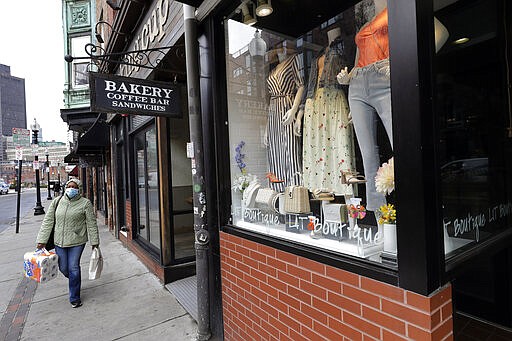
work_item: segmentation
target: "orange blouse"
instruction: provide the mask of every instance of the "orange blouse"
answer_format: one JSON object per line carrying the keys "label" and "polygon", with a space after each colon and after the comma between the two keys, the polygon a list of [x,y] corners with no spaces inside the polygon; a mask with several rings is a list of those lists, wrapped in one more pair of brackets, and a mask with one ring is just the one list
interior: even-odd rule
{"label": "orange blouse", "polygon": [[386,7],[381,13],[376,16],[373,20],[365,25],[361,29],[356,35],[355,39],[359,52],[357,67],[362,67],[387,58],[389,57],[388,23],[388,12]]}

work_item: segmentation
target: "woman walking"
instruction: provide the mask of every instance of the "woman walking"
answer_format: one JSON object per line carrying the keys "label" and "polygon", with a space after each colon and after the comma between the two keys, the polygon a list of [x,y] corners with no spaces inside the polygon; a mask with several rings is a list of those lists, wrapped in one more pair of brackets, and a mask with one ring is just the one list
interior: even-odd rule
{"label": "woman walking", "polygon": [[86,242],[89,241],[93,249],[99,246],[99,235],[97,223],[92,204],[89,199],[85,198],[80,195],[80,180],[74,178],[67,181],[65,188],[65,194],[61,197],[54,199],[50,205],[37,237],[37,248],[40,249],[45,247],[50,235],[52,229],[55,225],[54,236],[55,249],[58,256],[59,268],[62,273],[68,278],[69,292],[69,300],[73,308],[81,307],[82,303],[80,298],[81,278],[80,258],[85,247]]}

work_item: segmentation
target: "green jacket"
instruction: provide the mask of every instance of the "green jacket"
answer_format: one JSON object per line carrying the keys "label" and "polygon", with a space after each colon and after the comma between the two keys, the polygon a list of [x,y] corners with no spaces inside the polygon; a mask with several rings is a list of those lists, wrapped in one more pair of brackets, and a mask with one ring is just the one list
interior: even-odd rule
{"label": "green jacket", "polygon": [[54,244],[60,247],[70,247],[84,244],[89,240],[92,245],[99,245],[99,235],[97,223],[92,204],[90,200],[83,197],[80,194],[70,200],[67,195],[63,195],[55,211],[55,208],[58,198],[56,198],[52,201],[44,218],[37,237],[37,243],[47,243],[55,220]]}

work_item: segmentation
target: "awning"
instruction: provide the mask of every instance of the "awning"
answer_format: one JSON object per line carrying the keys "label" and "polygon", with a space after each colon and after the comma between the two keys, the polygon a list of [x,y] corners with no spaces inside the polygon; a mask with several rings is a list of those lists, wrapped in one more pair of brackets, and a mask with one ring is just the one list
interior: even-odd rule
{"label": "awning", "polygon": [[75,131],[82,133],[86,132],[94,123],[97,120],[99,113],[90,111],[90,107],[85,107],[81,108],[61,109],[60,111],[62,120],[68,124],[70,130]]}
{"label": "awning", "polygon": [[77,165],[79,162],[79,156],[73,152],[70,153],[64,157],[64,162],[71,165]]}
{"label": "awning", "polygon": [[78,171],[79,167],[77,166],[76,166],[67,174],[70,176],[72,176],[77,177],[78,175]]}
{"label": "awning", "polygon": [[109,137],[109,128],[108,124],[104,122],[104,120],[98,118],[94,123],[82,136],[77,139],[76,145],[74,151],[79,156],[85,155],[96,154],[103,154],[105,150],[109,145],[110,140]]}

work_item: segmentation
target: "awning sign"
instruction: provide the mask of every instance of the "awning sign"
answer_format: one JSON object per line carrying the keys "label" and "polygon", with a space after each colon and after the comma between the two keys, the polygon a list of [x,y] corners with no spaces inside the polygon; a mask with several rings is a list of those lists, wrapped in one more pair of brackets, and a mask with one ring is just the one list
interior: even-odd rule
{"label": "awning sign", "polygon": [[157,116],[180,117],[181,112],[179,86],[172,83],[159,82],[118,76],[91,72],[90,77],[91,101],[91,111],[110,113],[121,113],[141,115]]}

